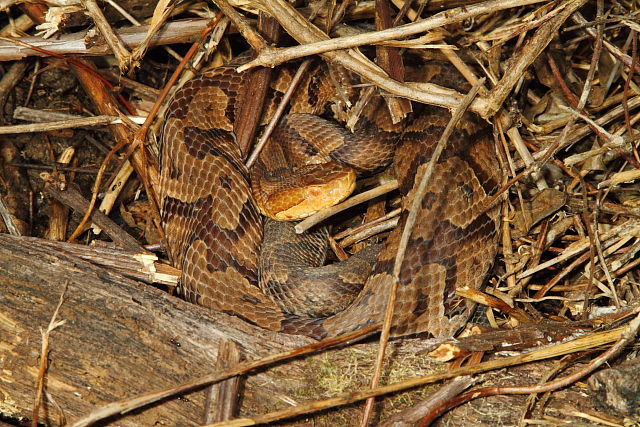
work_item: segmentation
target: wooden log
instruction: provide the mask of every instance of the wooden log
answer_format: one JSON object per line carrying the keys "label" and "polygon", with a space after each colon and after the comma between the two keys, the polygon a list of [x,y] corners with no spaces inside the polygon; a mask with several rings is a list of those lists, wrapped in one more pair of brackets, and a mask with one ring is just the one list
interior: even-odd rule
{"label": "wooden log", "polygon": [[[57,251],[40,239],[0,234],[0,414],[6,417],[30,417],[33,405],[41,342],[41,329],[46,329],[64,288],[68,286],[58,318],[66,320],[65,324],[53,331],[50,338],[49,367],[46,377],[46,390],[63,410],[68,422],[87,413],[96,406],[142,393],[176,385],[214,371],[219,343],[223,338],[236,342],[247,359],[254,359],[289,348],[310,343],[310,339],[279,334],[253,327],[236,318],[197,307],[153,287],[125,277],[113,270],[95,265],[67,251]],[[304,360],[268,370],[248,378],[242,407],[263,410],[275,404],[276,398],[304,385]],[[204,392],[196,391],[181,398],[164,402],[118,419],[117,425],[191,425],[202,422]],[[61,420],[54,406],[49,403],[40,414],[40,421],[58,425]]]}
{"label": "wooden log", "polygon": [[640,391],[640,358],[637,357],[626,361],[617,366],[602,370],[589,377],[588,384],[594,392],[594,399],[596,405],[625,418],[638,420],[640,417],[640,405],[639,401]]}
{"label": "wooden log", "polygon": [[[215,422],[231,420],[237,413],[237,408],[239,397],[239,393],[241,385],[240,378],[236,376],[211,386],[208,393],[208,400],[205,406],[205,418],[204,423],[209,424]],[[216,368],[222,371],[230,368],[241,361],[241,357],[238,346],[232,341],[226,340],[221,340],[219,348],[219,354],[217,359]]]}

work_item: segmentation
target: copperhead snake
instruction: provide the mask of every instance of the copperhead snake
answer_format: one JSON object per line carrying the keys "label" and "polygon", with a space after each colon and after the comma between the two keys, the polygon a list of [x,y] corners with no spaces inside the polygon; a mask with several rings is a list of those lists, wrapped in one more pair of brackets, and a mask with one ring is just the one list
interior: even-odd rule
{"label": "copperhead snake", "polygon": [[[343,163],[361,173],[379,168],[393,159],[394,173],[399,182],[403,211],[397,228],[390,234],[376,260],[375,253],[354,258],[355,271],[330,270],[325,276],[339,277],[352,297],[339,296],[337,307],[330,307],[321,284],[307,294],[302,282],[316,283],[315,273],[307,273],[305,249],[309,246],[317,251],[310,263],[324,262],[324,231],[318,230],[292,246],[270,243],[275,236],[296,240],[290,225],[275,225],[261,217],[234,133],[234,123],[247,82],[247,73],[236,73],[233,64],[206,72],[186,83],[174,96],[167,111],[160,152],[160,190],[161,212],[170,259],[182,270],[181,287],[185,299],[236,316],[263,328],[321,338],[354,330],[382,319],[392,279],[391,273],[400,236],[417,183],[450,116],[441,108],[413,103],[414,112],[399,125],[393,124],[380,95],[371,100],[354,135],[330,122],[318,121],[316,115],[325,113],[335,91],[322,66],[307,74],[291,104],[291,113],[275,133],[295,140],[314,135],[320,142],[319,146],[306,146],[301,151],[333,163]],[[451,336],[467,321],[473,306],[454,292],[460,287],[480,288],[496,255],[501,220],[497,207],[478,214],[479,208],[498,189],[501,176],[492,141],[485,126],[469,114],[457,127],[435,168],[428,193],[423,200],[402,265],[391,332],[396,335],[424,332],[436,337]],[[290,80],[290,74],[285,71],[272,82],[266,117]],[[294,266],[266,273],[272,258],[290,258]],[[263,152],[261,166],[272,167],[272,177],[280,177],[279,162]],[[427,81],[427,67],[417,67],[415,81]],[[310,312],[289,305],[290,300],[303,301]],[[440,84],[452,79],[447,73],[435,72]],[[373,265],[370,276],[354,277]]]}

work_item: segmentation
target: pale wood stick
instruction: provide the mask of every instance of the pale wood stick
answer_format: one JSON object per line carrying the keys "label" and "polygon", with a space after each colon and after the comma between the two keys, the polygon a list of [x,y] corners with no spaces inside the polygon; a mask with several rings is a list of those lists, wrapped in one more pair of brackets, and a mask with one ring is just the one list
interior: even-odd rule
{"label": "pale wood stick", "polygon": [[[45,39],[30,36],[17,39],[25,43],[54,53],[67,55],[78,54],[85,56],[100,56],[110,53],[110,48],[105,42],[94,40],[88,31],[77,33],[65,34],[55,39]],[[161,30],[152,37],[151,45],[162,45],[178,43],[187,43],[196,41],[201,33],[206,27],[210,19],[198,19],[194,20],[177,21],[165,24]],[[27,47],[17,45],[4,37],[0,42],[0,61],[18,60],[31,56],[46,56],[45,53],[36,51]],[[138,27],[132,27],[115,31],[116,35],[121,39],[126,46],[135,47],[143,41],[149,25],[143,25]]]}
{"label": "pale wood stick", "polygon": [[[429,18],[413,23],[374,32],[370,32],[353,36],[348,36],[329,39],[324,35],[324,40],[284,49],[275,49],[269,48],[261,51],[256,59],[242,66],[241,71],[256,66],[268,66],[272,67],[279,64],[296,58],[335,51],[392,40],[401,39],[441,27],[445,25],[461,22],[481,14],[543,2],[540,0],[491,0],[481,3],[452,9],[436,14]],[[289,33],[285,13],[273,15]],[[258,2],[264,10],[271,12],[273,3],[268,4],[262,1]],[[292,36],[302,42],[298,39],[299,35],[290,32]]]}
{"label": "pale wood stick", "polygon": [[[55,130],[89,126],[99,126],[123,123],[122,119],[118,116],[104,115],[89,117],[83,117],[74,119],[57,121],[45,123],[35,123],[22,125],[0,126],[0,135],[9,134],[25,133],[44,132]],[[140,118],[136,116],[132,116],[129,118],[133,121],[141,122]]]}
{"label": "pale wood stick", "polygon": [[85,9],[87,14],[91,18],[102,35],[116,58],[121,72],[125,71],[130,66],[131,55],[123,43],[114,32],[95,0],[80,0]]}
{"label": "pale wood stick", "polygon": [[391,181],[352,197],[336,205],[322,210],[300,222],[295,227],[296,233],[300,234],[317,224],[330,217],[344,210],[392,191],[398,188],[398,183],[395,179]]}

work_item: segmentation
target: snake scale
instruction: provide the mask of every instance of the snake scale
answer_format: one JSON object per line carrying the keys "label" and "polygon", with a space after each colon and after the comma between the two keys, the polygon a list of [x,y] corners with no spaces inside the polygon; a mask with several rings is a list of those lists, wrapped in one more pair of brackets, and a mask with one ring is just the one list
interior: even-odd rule
{"label": "snake scale", "polygon": [[[335,95],[335,86],[322,65],[307,74],[292,101],[290,114],[272,138],[320,140],[314,144],[301,149],[315,159],[311,163],[345,164],[359,173],[375,170],[392,160],[402,199],[402,213],[397,228],[389,235],[376,260],[376,249],[349,262],[356,267],[346,273],[330,265],[324,273],[307,273],[305,265],[309,256],[315,264],[324,262],[326,232],[319,230],[301,238],[291,231],[291,225],[261,218],[233,128],[247,84],[247,73],[237,73],[233,64],[205,72],[187,83],[175,93],[167,111],[160,152],[160,200],[169,256],[182,271],[181,288],[185,299],[241,318],[263,328],[320,338],[354,330],[382,319],[391,286],[394,259],[416,186],[450,116],[441,108],[414,103],[413,112],[400,124],[393,124],[381,96],[373,97],[353,135],[334,123],[313,118],[326,112]],[[437,337],[452,336],[468,319],[473,306],[455,293],[458,287],[480,288],[496,255],[500,226],[499,208],[480,209],[498,189],[501,177],[493,143],[486,126],[468,112],[450,138],[432,174],[429,190],[422,201],[401,268],[392,328],[393,335],[425,332]],[[285,68],[271,84],[265,116],[269,116],[292,77]],[[417,81],[437,80],[441,84],[456,78],[439,68],[419,66],[411,77]],[[280,178],[279,160],[273,160],[268,149],[255,169],[272,167],[271,178]],[[340,279],[347,296],[318,282],[321,275]],[[289,300],[302,301],[311,312],[289,307]],[[271,274],[264,270],[273,263],[281,267]],[[317,255],[302,255],[310,247]],[[283,258],[293,263],[281,265]]]}

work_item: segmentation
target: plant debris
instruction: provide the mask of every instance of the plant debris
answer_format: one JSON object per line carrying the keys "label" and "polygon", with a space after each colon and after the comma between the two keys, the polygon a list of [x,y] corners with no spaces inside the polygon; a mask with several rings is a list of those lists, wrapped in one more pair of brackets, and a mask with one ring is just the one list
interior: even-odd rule
{"label": "plant debris", "polygon": [[[97,411],[71,419],[72,425],[86,425],[185,390],[253,372],[300,355],[324,351],[308,357],[307,388],[291,391],[278,408],[252,405],[259,393],[254,387],[242,398],[237,420],[213,425],[244,425],[285,421],[297,425],[402,425],[398,410],[420,425],[436,422],[474,425],[587,423],[618,426],[639,424],[636,338],[640,308],[640,186],[637,122],[640,118],[639,4],[633,1],[575,0],[468,0],[327,2],[319,0],[290,4],[281,0],[157,2],[155,11],[139,0],[98,3],[92,0],[37,3],[0,0],[0,231],[25,239],[29,236],[94,245],[86,246],[30,240],[36,247],[68,254],[172,292],[179,275],[161,253],[162,234],[156,197],[158,182],[157,147],[163,116],[171,91],[203,67],[224,63],[251,47],[255,54],[241,69],[263,69],[314,55],[357,74],[389,98],[393,118],[401,119],[415,101],[457,110],[466,95],[432,84],[399,81],[397,61],[409,53],[425,61],[450,61],[478,92],[467,100],[469,109],[491,123],[505,178],[501,193],[493,202],[502,204],[503,223],[501,248],[489,282],[483,290],[462,292],[480,305],[477,314],[459,338],[432,343],[416,337],[392,340],[378,363],[376,342],[345,345],[343,341],[315,344],[259,361],[219,362],[218,372],[135,401],[127,392],[113,405],[93,396]],[[333,243],[339,258],[349,247],[395,227],[392,196],[387,211],[371,202],[364,221],[340,217]],[[42,362],[35,413],[18,409],[10,393],[0,407],[0,417],[16,424],[21,416],[53,425],[71,409],[59,404],[52,415],[45,409],[57,396],[50,395]],[[55,367],[56,335],[73,321],[47,333],[48,353]],[[398,185],[382,176],[384,182],[372,198],[394,190]],[[449,385],[440,381],[468,375],[465,385]],[[440,384],[439,399],[429,400],[435,383]],[[278,38],[269,25],[283,29]],[[141,389],[158,391],[153,383]]]}

